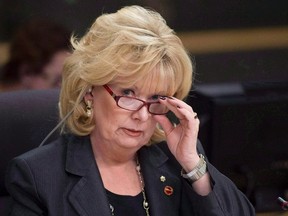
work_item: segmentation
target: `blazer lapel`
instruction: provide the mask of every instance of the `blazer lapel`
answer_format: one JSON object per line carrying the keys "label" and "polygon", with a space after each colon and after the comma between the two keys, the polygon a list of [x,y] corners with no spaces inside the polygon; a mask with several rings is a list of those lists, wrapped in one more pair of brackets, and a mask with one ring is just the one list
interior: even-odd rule
{"label": "blazer lapel", "polygon": [[[109,203],[98,168],[95,161],[89,137],[87,136],[85,139],[81,138],[73,137],[68,144],[67,148],[66,171],[79,177],[79,180],[74,185],[69,195],[69,201],[79,215],[88,216],[111,216],[111,212],[109,207]],[[139,160],[141,167],[141,171],[143,175],[145,186],[145,190],[149,205],[149,209],[152,216],[162,215],[169,216],[174,216],[179,214],[178,210],[181,193],[180,190],[181,186],[181,182],[177,176],[172,175],[167,164],[168,158],[160,148],[156,146],[152,146],[150,147],[143,147],[139,152]],[[173,189],[172,193],[165,192],[166,189]]]}
{"label": "blazer lapel", "polygon": [[66,168],[67,172],[69,172],[80,177],[80,179],[74,186],[69,195],[69,200],[71,204],[75,209],[79,215],[88,216],[111,216],[111,214],[106,194],[100,174],[95,162],[91,145],[89,137],[88,136],[85,140],[81,139],[73,138],[68,145],[67,151]]}
{"label": "blazer lapel", "polygon": [[181,206],[179,202],[181,194],[181,181],[175,176],[171,174],[168,169],[167,162],[168,158],[163,151],[156,146],[142,148],[139,153],[139,160],[141,167],[142,174],[144,179],[145,186],[145,190],[147,197],[149,205],[151,215],[159,215],[172,216],[179,215],[179,211],[178,207]]}

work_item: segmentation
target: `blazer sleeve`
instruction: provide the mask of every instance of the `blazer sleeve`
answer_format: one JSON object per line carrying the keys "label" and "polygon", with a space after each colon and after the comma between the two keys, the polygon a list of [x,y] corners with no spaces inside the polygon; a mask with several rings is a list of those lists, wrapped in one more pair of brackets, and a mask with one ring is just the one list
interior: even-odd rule
{"label": "blazer sleeve", "polygon": [[18,158],[14,158],[9,164],[6,175],[6,187],[13,200],[12,201],[12,205],[10,209],[9,215],[14,216],[36,216],[43,215],[42,207],[40,199],[37,193],[36,185],[34,181],[33,174],[29,166],[25,160]]}
{"label": "blazer sleeve", "polygon": [[[255,216],[255,211],[253,206],[247,198],[236,186],[229,178],[224,175],[219,171],[211,164],[210,164],[208,159],[206,157],[207,166],[211,179],[212,191],[206,196],[202,196],[196,193],[193,189],[190,183],[180,175],[181,166],[180,165],[170,151],[166,143],[167,142],[162,142],[158,145],[171,160],[171,163],[174,168],[175,174],[178,175],[182,182],[181,197],[181,203],[179,215],[184,216],[251,216]],[[205,155],[205,152],[199,140],[197,144],[197,149],[198,153]]]}
{"label": "blazer sleeve", "polygon": [[[189,200],[191,206],[193,205],[192,209],[194,210],[192,215],[203,216],[209,215],[226,216],[254,216],[255,212],[254,208],[244,194],[236,187],[232,181],[222,174],[215,168],[210,164],[208,164],[208,169],[211,177],[211,181],[213,189],[207,196],[201,196],[194,192],[189,182],[183,179],[183,183],[182,200]],[[185,205],[185,201],[184,201],[181,209],[186,209]],[[183,213],[183,215],[188,215],[186,214]]]}
{"label": "blazer sleeve", "polygon": [[[215,215],[220,216],[255,216],[255,210],[253,206],[247,198],[236,186],[231,180],[220,172],[211,164],[207,160],[207,168],[209,173],[211,177],[212,191],[206,196],[202,196],[195,193],[190,184],[186,179],[182,179],[183,183],[183,193],[184,197],[183,200],[188,199],[190,203],[194,206],[192,215],[206,216],[207,215],[211,216]],[[205,154],[201,144],[199,141],[198,146],[198,152],[204,154]],[[184,205],[182,209],[186,209]]]}

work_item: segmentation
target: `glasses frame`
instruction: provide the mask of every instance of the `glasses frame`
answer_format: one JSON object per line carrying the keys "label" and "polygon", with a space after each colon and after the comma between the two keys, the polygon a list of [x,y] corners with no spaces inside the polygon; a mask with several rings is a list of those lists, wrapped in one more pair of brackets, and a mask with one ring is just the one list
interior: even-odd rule
{"label": "glasses frame", "polygon": [[[118,107],[124,109],[124,110],[133,111],[139,111],[142,107],[146,106],[147,107],[147,111],[151,114],[156,115],[164,115],[168,113],[169,111],[169,110],[165,113],[160,113],[162,114],[151,112],[150,110],[150,106],[153,104],[160,104],[160,102],[147,102],[138,98],[135,97],[121,96],[116,95],[112,90],[107,84],[103,85],[103,86],[108,93],[112,96],[116,103]],[[127,98],[137,100],[143,103],[138,109],[128,109],[121,106],[120,106],[118,102],[119,102],[120,98]]]}

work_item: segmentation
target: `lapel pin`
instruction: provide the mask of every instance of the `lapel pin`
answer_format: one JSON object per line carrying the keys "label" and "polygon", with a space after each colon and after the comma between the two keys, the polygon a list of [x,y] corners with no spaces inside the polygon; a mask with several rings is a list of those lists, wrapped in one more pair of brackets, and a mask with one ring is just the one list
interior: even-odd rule
{"label": "lapel pin", "polygon": [[161,182],[165,182],[166,181],[166,177],[165,176],[161,176],[160,179]]}
{"label": "lapel pin", "polygon": [[170,186],[165,186],[164,189],[164,193],[169,196],[173,194],[173,188]]}

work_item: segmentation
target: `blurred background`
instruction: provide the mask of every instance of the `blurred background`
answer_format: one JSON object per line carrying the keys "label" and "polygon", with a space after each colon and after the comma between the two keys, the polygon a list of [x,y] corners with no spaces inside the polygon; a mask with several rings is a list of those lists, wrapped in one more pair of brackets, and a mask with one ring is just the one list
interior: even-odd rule
{"label": "blurred background", "polygon": [[6,63],[9,59],[8,49],[12,38],[17,29],[32,19],[47,19],[64,26],[69,30],[80,37],[100,14],[108,12],[113,12],[125,5],[137,4],[155,9],[167,20],[168,25],[177,32],[189,52],[194,63],[195,79],[193,88],[186,101],[191,104],[198,114],[201,122],[200,137],[211,162],[221,171],[230,177],[255,205],[257,212],[270,212],[279,210],[276,200],[278,196],[288,197],[288,114],[288,0],[220,0],[216,1],[208,0],[87,0],[59,0],[55,1],[33,0],[0,0],[0,66]]}
{"label": "blurred background", "polygon": [[0,63],[6,61],[5,48],[16,28],[33,18],[46,18],[64,25],[80,37],[100,13],[112,12],[125,5],[137,4],[150,7],[159,11],[173,29],[178,32],[188,50],[195,56],[197,74],[196,79],[198,83],[206,83],[240,81],[271,81],[288,80],[287,64],[288,48],[288,4],[287,0],[238,0],[228,1],[222,0],[218,1],[206,0],[135,0],[88,0],[84,2],[79,0],[59,0],[55,1],[33,0],[0,0],[0,38],[2,50],[0,56]]}

